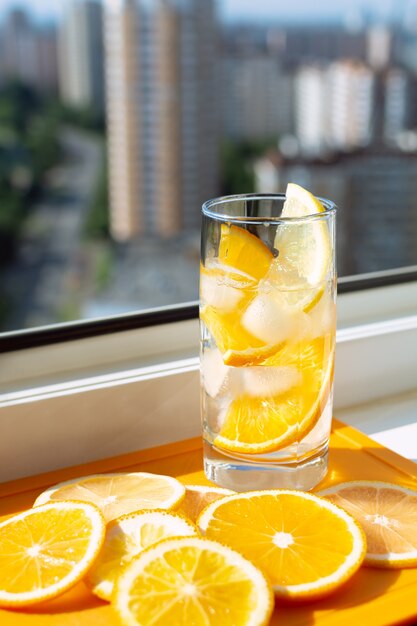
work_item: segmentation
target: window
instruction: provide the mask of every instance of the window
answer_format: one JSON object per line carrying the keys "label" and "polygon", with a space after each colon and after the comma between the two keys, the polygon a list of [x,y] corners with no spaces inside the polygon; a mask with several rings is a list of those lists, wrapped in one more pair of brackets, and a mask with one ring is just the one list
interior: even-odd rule
{"label": "window", "polygon": [[338,231],[339,275],[348,276],[417,264],[417,192],[417,110],[414,105],[415,63],[412,52],[416,37],[412,13],[405,7],[389,13],[377,0],[332,4],[322,1],[312,8],[306,0],[299,0],[286,9],[280,3],[188,0],[184,2],[89,0],[35,3],[6,0],[0,13],[0,333],[111,316],[198,300],[199,208],[207,198],[226,193],[282,190],[290,179],[339,204]]}

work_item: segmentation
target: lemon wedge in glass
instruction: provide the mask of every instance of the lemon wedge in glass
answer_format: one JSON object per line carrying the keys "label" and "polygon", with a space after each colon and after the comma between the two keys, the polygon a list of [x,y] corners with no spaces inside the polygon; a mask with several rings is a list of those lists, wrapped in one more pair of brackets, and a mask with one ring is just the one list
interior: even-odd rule
{"label": "lemon wedge in glass", "polygon": [[328,222],[324,215],[326,209],[315,196],[297,184],[289,183],[286,190],[286,199],[281,216],[283,218],[291,218],[291,221],[285,221],[278,227],[274,242],[274,246],[278,255],[271,265],[270,269],[262,284],[261,289],[269,288],[278,289],[284,303],[293,309],[309,312],[320,299],[331,267],[332,257],[331,236]]}

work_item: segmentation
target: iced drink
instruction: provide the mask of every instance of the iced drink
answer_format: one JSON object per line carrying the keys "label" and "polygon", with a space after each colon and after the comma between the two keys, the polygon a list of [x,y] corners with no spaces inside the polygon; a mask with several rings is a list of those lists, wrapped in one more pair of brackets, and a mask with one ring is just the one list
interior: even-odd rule
{"label": "iced drink", "polygon": [[322,479],[327,469],[327,451],[331,423],[336,314],[335,295],[334,233],[335,205],[326,201],[320,201],[297,185],[288,185],[286,196],[238,196],[222,198],[206,203],[203,208],[202,250],[200,285],[202,415],[205,471],[208,477],[221,486],[237,490],[284,487],[310,489]]}

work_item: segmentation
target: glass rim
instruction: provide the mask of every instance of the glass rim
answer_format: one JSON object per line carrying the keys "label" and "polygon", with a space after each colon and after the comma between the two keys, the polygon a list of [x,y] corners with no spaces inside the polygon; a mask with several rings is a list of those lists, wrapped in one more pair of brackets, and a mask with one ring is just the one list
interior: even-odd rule
{"label": "glass rim", "polygon": [[213,207],[223,204],[228,204],[239,201],[252,200],[274,200],[285,201],[286,197],[285,193],[249,193],[245,194],[238,194],[215,197],[204,202],[202,206],[202,211],[203,215],[219,221],[234,222],[242,222],[255,224],[276,223],[291,223],[306,222],[326,219],[330,216],[334,215],[338,209],[337,205],[330,200],[317,196],[315,197],[324,205],[325,211],[323,212],[311,213],[305,216],[293,217],[258,216],[232,215],[222,212],[217,212],[212,210]]}

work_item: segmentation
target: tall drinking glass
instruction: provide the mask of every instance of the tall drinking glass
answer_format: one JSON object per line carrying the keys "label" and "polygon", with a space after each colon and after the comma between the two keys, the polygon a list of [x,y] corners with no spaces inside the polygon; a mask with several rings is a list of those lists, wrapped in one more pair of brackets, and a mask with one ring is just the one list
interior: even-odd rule
{"label": "tall drinking glass", "polygon": [[327,470],[328,446],[331,423],[336,319],[335,205],[327,200],[314,199],[300,212],[299,199],[290,198],[286,195],[237,195],[210,200],[203,205],[200,279],[201,375],[201,401],[205,473],[209,479],[221,486],[238,491],[274,488],[312,489],[325,475]]}

